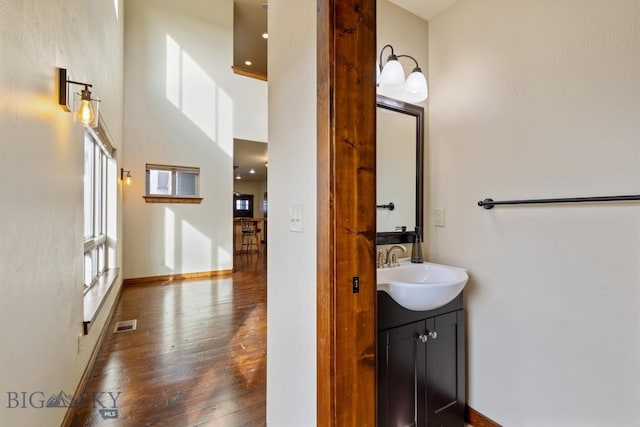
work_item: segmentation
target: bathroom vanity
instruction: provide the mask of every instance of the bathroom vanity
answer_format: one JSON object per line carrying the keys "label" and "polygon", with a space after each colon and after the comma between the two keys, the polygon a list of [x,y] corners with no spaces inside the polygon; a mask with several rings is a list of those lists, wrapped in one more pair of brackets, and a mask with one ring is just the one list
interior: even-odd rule
{"label": "bathroom vanity", "polygon": [[408,310],[397,303],[385,292],[377,291],[377,313],[378,330],[377,377],[378,427],[397,426],[464,426],[465,396],[465,329],[462,291],[453,301],[436,309],[425,311]]}
{"label": "bathroom vanity", "polygon": [[[430,263],[411,264],[407,258],[394,263],[390,246],[383,255],[377,271],[377,423],[378,427],[432,426],[463,427],[465,407],[465,330],[462,291],[468,279],[465,269]],[[423,230],[424,142],[424,109],[420,106],[377,95],[377,110],[377,215],[376,244],[381,245],[398,245],[415,241],[413,229]]]}

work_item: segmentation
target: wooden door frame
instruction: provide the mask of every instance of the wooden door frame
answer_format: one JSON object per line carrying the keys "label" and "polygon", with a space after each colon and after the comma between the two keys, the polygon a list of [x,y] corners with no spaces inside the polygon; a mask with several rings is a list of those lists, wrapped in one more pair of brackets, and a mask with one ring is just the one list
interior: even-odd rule
{"label": "wooden door frame", "polygon": [[[375,426],[376,408],[376,269],[375,152],[376,92],[375,88],[376,38],[375,0],[318,0],[317,42],[318,46],[318,90],[317,133],[318,159],[317,292],[317,426]],[[354,291],[356,276],[359,280],[359,292]]]}

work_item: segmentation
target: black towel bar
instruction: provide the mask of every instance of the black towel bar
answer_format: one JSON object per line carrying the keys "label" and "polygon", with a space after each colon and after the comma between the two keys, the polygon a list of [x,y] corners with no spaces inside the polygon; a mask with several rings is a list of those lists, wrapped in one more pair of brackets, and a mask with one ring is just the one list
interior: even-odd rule
{"label": "black towel bar", "polygon": [[502,205],[538,204],[563,203],[601,202],[633,201],[640,201],[640,195],[624,195],[622,196],[606,196],[586,197],[564,198],[537,199],[521,200],[495,201],[492,199],[488,198],[478,202],[478,205],[486,209],[491,209],[495,206]]}
{"label": "black towel bar", "polygon": [[395,206],[393,202],[391,202],[387,204],[377,205],[376,206],[377,208],[388,209],[392,211],[395,209]]}

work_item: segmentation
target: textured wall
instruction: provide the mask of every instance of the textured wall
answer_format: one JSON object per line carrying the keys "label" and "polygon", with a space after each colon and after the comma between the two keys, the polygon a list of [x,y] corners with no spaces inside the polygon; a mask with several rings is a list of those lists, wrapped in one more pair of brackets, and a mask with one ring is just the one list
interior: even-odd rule
{"label": "textured wall", "polygon": [[[274,426],[313,426],[316,419],[316,264],[316,101],[316,2],[312,0],[297,1],[271,0],[269,4],[269,175],[268,183],[269,209],[268,279],[267,378],[267,424]],[[303,204],[303,233],[293,233],[288,230],[289,208],[295,204]]]}
{"label": "textured wall", "polygon": [[[58,0],[12,0],[0,2],[0,64],[0,146],[0,179],[3,188],[0,193],[0,278],[2,289],[0,312],[2,347],[0,354],[0,426],[58,426],[64,415],[64,409],[9,409],[8,392],[41,392],[44,399],[59,392],[74,393],[117,291],[113,292],[88,336],[81,336],[78,352],[78,336],[82,334],[83,246],[83,127],[73,123],[71,114],[62,112],[57,105],[56,67],[68,68],[74,79],[93,83],[95,93],[103,99],[101,111],[120,155],[122,150],[123,66],[123,12],[113,0],[80,1]],[[122,236],[119,227],[113,236]],[[40,394],[35,394],[36,406]]]}
{"label": "textured wall", "polygon": [[446,227],[430,229],[431,260],[468,268],[471,279],[465,291],[468,317],[468,404],[505,426],[637,426],[637,418],[631,410],[640,400],[640,262],[640,204],[618,204],[504,207],[487,211],[476,206],[477,200],[587,196],[640,193],[640,2],[636,0],[538,0],[469,0],[460,2],[430,23],[430,179],[432,208],[446,207]]}

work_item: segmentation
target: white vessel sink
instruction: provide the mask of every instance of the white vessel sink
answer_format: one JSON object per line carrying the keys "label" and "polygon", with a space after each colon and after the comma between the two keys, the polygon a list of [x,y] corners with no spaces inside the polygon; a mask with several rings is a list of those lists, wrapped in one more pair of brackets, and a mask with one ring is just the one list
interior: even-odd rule
{"label": "white vessel sink", "polygon": [[447,304],[460,294],[468,280],[468,275],[465,269],[427,262],[419,264],[412,264],[408,258],[400,260],[400,266],[388,268],[377,268],[377,290],[386,292],[393,300],[403,307],[410,310],[419,311],[431,310]]}

